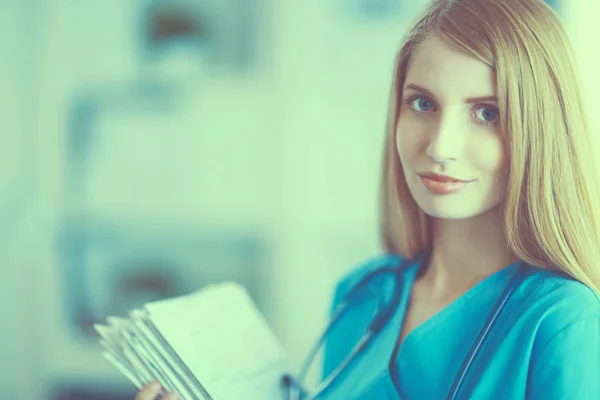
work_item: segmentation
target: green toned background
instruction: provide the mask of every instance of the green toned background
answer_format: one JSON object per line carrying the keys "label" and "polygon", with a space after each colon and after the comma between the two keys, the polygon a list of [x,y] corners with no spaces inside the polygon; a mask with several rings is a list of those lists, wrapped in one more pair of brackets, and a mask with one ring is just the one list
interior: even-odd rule
{"label": "green toned background", "polygon": [[[3,0],[0,10],[0,122],[0,236],[1,264],[0,399],[133,399],[134,388],[100,354],[101,349],[91,326],[109,315],[121,315],[147,301],[187,293],[209,283],[227,279],[244,283],[287,349],[293,366],[297,368],[326,319],[333,283],[357,262],[378,252],[376,216],[377,181],[394,51],[408,24],[426,1],[262,0],[95,1]],[[573,0],[557,6],[574,42],[594,127],[600,127],[594,94],[600,91],[596,56],[599,7],[589,0]]]}

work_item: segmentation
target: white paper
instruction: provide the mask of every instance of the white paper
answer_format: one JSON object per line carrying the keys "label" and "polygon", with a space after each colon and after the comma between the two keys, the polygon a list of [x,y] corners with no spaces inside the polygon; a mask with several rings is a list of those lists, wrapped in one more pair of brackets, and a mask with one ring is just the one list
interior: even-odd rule
{"label": "white paper", "polygon": [[101,342],[106,351],[105,357],[110,361],[139,388],[155,378],[168,387],[174,387],[183,400],[225,400],[248,399],[279,400],[284,398],[280,383],[281,377],[289,371],[286,353],[243,286],[229,282],[210,286],[189,295],[146,304],[144,309],[131,311],[130,318],[108,317],[108,326],[97,324],[96,329],[102,337]]}
{"label": "white paper", "polygon": [[282,396],[280,381],[282,375],[289,372],[285,351],[257,309],[243,286],[231,282],[210,286],[200,291],[187,296],[149,304],[145,307],[149,311],[152,321],[192,373],[203,385],[214,400],[230,400],[246,398],[270,400],[280,400]]}
{"label": "white paper", "polygon": [[130,314],[134,329],[137,335],[138,340],[143,347],[142,354],[147,359],[160,371],[162,376],[159,380],[163,385],[164,388],[170,391],[175,390],[182,398],[186,399],[205,398],[199,392],[192,389],[188,390],[188,386],[183,385],[184,379],[181,372],[181,368],[177,363],[168,353],[161,343],[145,325],[145,314],[148,314],[143,310],[133,310]]}

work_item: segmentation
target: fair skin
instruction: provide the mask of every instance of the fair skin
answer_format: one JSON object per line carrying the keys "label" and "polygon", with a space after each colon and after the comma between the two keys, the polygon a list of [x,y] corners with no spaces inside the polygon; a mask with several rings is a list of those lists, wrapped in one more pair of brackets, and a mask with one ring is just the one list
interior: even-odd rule
{"label": "fair skin", "polygon": [[[152,400],[156,399],[162,388],[159,382],[153,381],[144,386],[138,393],[135,400]],[[178,400],[179,398],[175,392],[166,392],[164,396],[160,400]]]}
{"label": "fair skin", "polygon": [[[503,219],[500,208],[504,190],[507,161],[503,134],[500,129],[494,69],[451,46],[435,36],[417,46],[409,64],[402,92],[401,107],[396,134],[399,156],[410,192],[421,209],[433,219],[433,245],[432,258],[424,274],[415,282],[411,304],[418,304],[423,310],[423,320],[454,300],[481,280],[517,260],[516,256],[507,249],[507,241],[502,231]],[[419,175],[424,172],[433,172],[468,181],[458,192],[442,195],[433,193],[427,189]]]}

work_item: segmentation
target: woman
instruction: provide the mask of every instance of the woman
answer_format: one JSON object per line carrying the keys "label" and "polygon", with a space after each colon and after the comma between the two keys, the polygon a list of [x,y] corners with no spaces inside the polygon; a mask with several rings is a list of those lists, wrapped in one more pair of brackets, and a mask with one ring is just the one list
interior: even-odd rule
{"label": "woman", "polygon": [[[324,382],[329,383],[318,399],[442,399],[452,392],[465,399],[600,399],[600,225],[597,168],[594,162],[592,137],[585,118],[571,50],[558,17],[542,0],[434,0],[409,30],[399,54],[395,71],[383,164],[381,228],[387,254],[356,268],[337,285],[334,308],[370,273],[386,266],[396,268],[400,287],[395,287],[391,274],[381,274],[368,283],[371,291],[349,309],[325,337]],[[398,294],[398,300],[384,326],[363,351],[340,370],[372,319],[374,295],[386,305]],[[474,345],[508,287],[513,289],[480,348]],[[479,348],[465,375],[465,363],[474,347]],[[152,391],[144,389],[138,399],[152,398]]]}
{"label": "woman", "polygon": [[[382,185],[382,235],[388,255],[367,263],[342,280],[336,292],[336,302],[369,271],[387,263],[403,265],[400,303],[388,326],[339,379],[324,398],[378,398],[441,399],[447,396],[466,357],[491,312],[516,270],[521,268],[526,274],[505,306],[462,383],[459,398],[599,399],[600,395],[600,255],[598,182],[591,134],[587,125],[569,44],[559,19],[545,3],[535,0],[435,0],[411,28],[398,56],[384,158]],[[365,330],[359,321],[372,310],[352,312],[327,336],[323,375],[333,372]],[[441,174],[463,182],[440,184]],[[379,290],[389,298],[389,285]]]}

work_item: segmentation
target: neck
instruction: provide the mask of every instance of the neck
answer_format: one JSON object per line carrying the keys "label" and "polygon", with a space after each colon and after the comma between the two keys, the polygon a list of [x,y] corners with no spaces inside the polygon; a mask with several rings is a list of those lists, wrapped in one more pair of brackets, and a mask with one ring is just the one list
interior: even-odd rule
{"label": "neck", "polygon": [[483,279],[518,260],[515,254],[508,249],[507,241],[503,233],[502,226],[503,219],[497,208],[485,214],[466,220],[449,220],[433,219],[432,224],[432,253],[427,268],[419,279],[421,285],[427,288],[430,299],[442,301],[451,298],[455,298]]}

